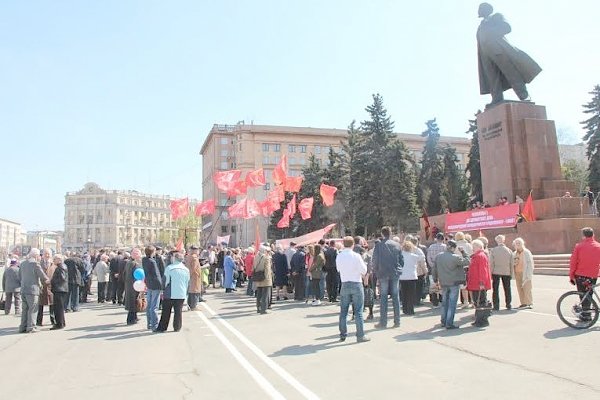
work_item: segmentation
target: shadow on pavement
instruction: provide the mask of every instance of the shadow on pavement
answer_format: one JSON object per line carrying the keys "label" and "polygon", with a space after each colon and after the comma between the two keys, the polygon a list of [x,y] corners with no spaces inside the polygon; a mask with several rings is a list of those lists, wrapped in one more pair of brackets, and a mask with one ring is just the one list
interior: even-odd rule
{"label": "shadow on pavement", "polygon": [[148,330],[140,331],[132,332],[128,331],[122,332],[110,332],[92,333],[85,335],[71,338],[68,340],[93,339],[118,340],[122,340],[139,338],[143,336],[153,335],[154,333]]}
{"label": "shadow on pavement", "polygon": [[[314,354],[318,352],[343,345],[352,344],[350,343],[341,343],[337,340],[329,342],[320,344],[300,345],[294,345],[286,347],[271,354],[270,357],[293,356],[299,356],[309,354]],[[335,337],[339,337],[337,334]]]}
{"label": "shadow on pavement", "polygon": [[588,329],[576,329],[568,327],[566,327],[559,329],[551,330],[543,334],[546,339],[557,339],[561,338],[577,336],[590,332],[596,332],[600,331],[600,327],[595,327]]}

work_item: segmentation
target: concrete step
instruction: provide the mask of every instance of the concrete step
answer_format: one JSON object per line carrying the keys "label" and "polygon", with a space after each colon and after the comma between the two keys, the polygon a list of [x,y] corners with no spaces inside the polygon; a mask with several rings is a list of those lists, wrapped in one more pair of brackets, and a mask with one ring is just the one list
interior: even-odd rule
{"label": "concrete step", "polygon": [[555,268],[535,267],[534,270],[534,274],[537,275],[543,275],[562,276],[568,276],[569,274],[569,269],[567,268]]}

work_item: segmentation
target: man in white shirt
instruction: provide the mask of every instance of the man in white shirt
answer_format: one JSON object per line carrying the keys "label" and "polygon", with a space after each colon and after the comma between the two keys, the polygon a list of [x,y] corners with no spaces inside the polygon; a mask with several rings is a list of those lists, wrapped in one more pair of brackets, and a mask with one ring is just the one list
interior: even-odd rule
{"label": "man in white shirt", "polygon": [[344,249],[337,255],[336,262],[336,268],[339,272],[342,284],[340,293],[341,303],[339,321],[340,341],[344,342],[347,336],[347,317],[350,304],[352,304],[355,315],[355,321],[357,332],[357,343],[366,342],[371,340],[364,333],[363,309],[364,307],[364,295],[362,278],[367,272],[367,267],[362,257],[357,253],[353,251],[354,239],[347,235],[343,240]]}

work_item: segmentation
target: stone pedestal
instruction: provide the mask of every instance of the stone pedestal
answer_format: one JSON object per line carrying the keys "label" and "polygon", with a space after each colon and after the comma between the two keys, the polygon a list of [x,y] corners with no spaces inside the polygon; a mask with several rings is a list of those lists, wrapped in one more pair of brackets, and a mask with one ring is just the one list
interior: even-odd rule
{"label": "stone pedestal", "polygon": [[494,106],[478,115],[477,122],[479,139],[483,195],[483,200],[494,205],[500,197],[505,196],[513,203],[517,194],[524,199],[532,189],[534,199],[539,199],[560,196],[567,190],[574,192],[574,185],[563,180],[561,170],[555,126],[554,122],[547,119],[545,107],[528,102],[506,101]]}

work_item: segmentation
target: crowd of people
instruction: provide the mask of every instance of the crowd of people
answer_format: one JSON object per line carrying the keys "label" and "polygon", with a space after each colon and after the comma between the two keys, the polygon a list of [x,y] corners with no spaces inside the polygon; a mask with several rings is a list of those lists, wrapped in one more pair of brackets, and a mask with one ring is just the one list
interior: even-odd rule
{"label": "crowd of people", "polygon": [[[2,277],[5,315],[12,311],[21,316],[20,333],[36,332],[36,326],[43,326],[44,309],[47,305],[52,331],[66,327],[65,313],[80,311],[80,302],[88,302],[93,276],[97,282],[97,302],[122,305],[127,312],[126,323],[131,325],[139,323],[139,312],[145,312],[147,329],[157,332],[166,332],[173,312],[173,331],[181,331],[183,307],[197,311],[208,288],[221,288],[228,296],[244,286],[246,295],[255,298],[257,314],[267,314],[274,302],[296,301],[318,307],[325,301],[340,304],[339,327],[341,341],[347,338],[347,317],[352,306],[351,319],[355,321],[358,342],[368,341],[364,328],[364,321],[374,320],[373,306],[379,299],[379,317],[374,328],[383,329],[388,328],[388,304],[391,300],[393,312],[393,327],[399,327],[401,314],[411,316],[429,295],[430,307],[440,309],[440,328],[457,329],[454,319],[459,300],[463,307],[475,309],[475,326],[488,326],[491,310],[500,310],[500,283],[506,309],[512,309],[511,280],[515,280],[521,310],[533,307],[532,288],[534,261],[522,238],[515,239],[510,250],[502,234],[495,237],[496,246],[490,248],[486,237],[474,239],[461,232],[450,234],[437,233],[434,242],[427,247],[421,244],[417,235],[393,236],[390,227],[383,227],[379,236],[370,241],[360,237],[346,237],[340,240],[322,240],[312,245],[297,245],[292,242],[288,248],[264,243],[255,248],[229,248],[225,243],[203,249],[191,245],[187,253],[182,249],[164,250],[158,247],[133,248],[131,252],[105,250],[82,254],[53,254],[48,250],[32,249],[23,261],[12,258]],[[571,282],[580,286],[596,282],[600,244],[595,241],[592,228],[584,228],[582,244],[576,247],[571,263]],[[488,290],[492,290],[492,302],[488,300]],[[363,311],[369,312],[363,319]]]}

